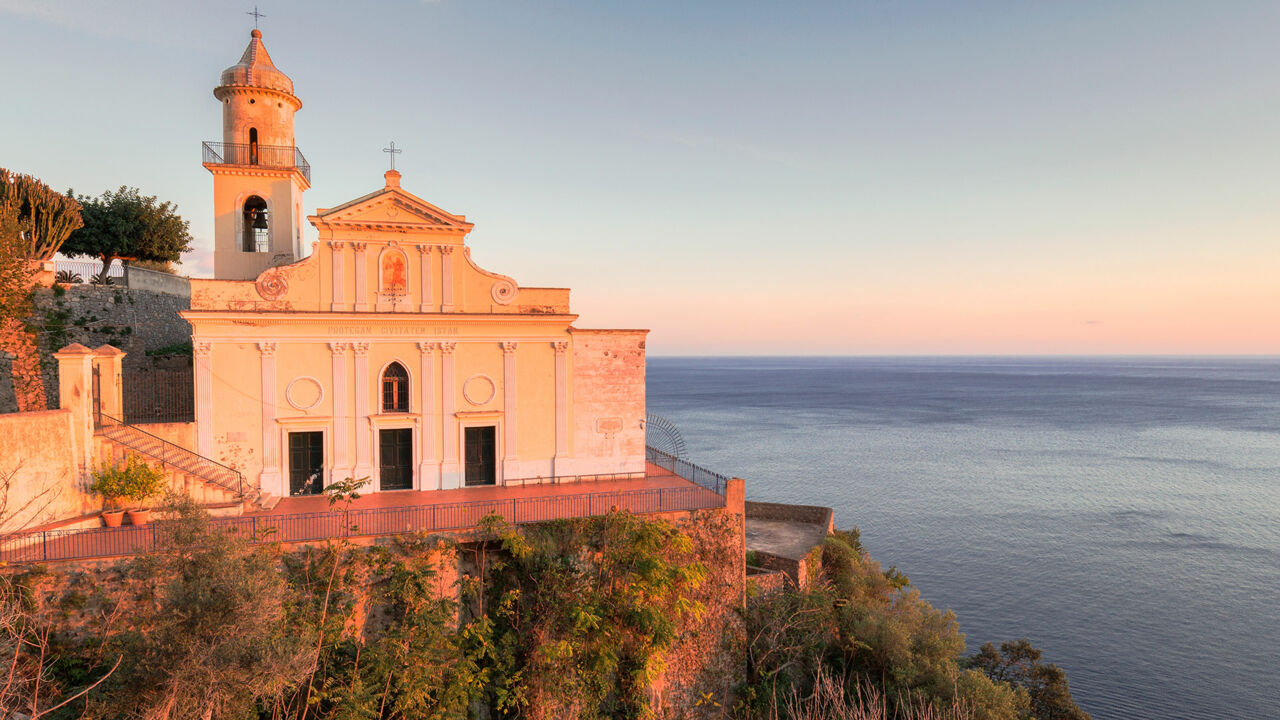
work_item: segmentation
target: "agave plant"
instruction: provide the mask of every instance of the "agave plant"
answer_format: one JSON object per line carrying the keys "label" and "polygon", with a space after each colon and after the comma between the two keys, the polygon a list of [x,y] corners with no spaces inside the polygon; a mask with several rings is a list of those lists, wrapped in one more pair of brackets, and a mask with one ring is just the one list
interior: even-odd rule
{"label": "agave plant", "polygon": [[107,274],[105,270],[96,274],[91,277],[90,283],[94,285],[113,285],[113,280]]}
{"label": "agave plant", "polygon": [[55,275],[55,281],[62,284],[78,284],[83,282],[83,278],[79,273],[69,270],[58,270]]}

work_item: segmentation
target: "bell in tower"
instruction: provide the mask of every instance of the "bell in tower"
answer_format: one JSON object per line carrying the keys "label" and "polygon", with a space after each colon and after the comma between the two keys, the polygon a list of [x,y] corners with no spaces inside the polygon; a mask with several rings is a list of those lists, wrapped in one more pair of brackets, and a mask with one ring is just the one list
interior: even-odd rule
{"label": "bell in tower", "polygon": [[222,142],[203,142],[203,164],[214,176],[215,239],[214,274],[216,279],[251,280],[268,268],[293,262],[301,258],[302,193],[310,187],[310,167],[294,141],[294,115],[303,105],[293,93],[293,80],[275,67],[263,43],[261,30],[253,29],[249,44],[238,63],[224,70],[213,96],[222,103],[223,127]]}

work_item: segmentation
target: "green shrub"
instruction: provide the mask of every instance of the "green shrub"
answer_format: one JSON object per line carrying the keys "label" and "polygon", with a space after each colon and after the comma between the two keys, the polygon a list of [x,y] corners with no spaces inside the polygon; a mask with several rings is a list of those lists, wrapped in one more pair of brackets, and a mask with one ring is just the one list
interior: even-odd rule
{"label": "green shrub", "polygon": [[123,464],[103,462],[92,474],[91,492],[102,497],[108,506],[118,507],[122,500],[128,500],[138,504],[161,494],[165,488],[166,482],[163,470],[148,464],[136,456],[130,455]]}

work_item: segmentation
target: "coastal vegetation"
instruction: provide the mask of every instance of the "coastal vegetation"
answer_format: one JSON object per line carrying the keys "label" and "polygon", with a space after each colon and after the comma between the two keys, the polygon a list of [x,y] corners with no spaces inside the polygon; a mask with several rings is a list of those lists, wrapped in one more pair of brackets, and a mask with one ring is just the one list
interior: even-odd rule
{"label": "coastal vegetation", "polygon": [[1040,653],[1025,640],[1005,644],[1002,656],[987,644],[974,659],[964,656],[965,643],[953,613],[934,609],[896,568],[885,570],[866,553],[857,529],[830,534],[823,545],[820,577],[811,578],[807,590],[777,593],[748,603],[746,616],[748,637],[747,674],[739,695],[749,717],[861,717],[870,707],[881,706],[889,716],[984,718],[995,720],[1088,720],[1069,695],[1064,673],[1055,666],[1039,665]]}
{"label": "coastal vegetation", "polygon": [[[724,514],[707,513],[683,523],[619,513],[515,527],[489,516],[472,538],[405,536],[369,547],[340,538],[295,550],[220,530],[190,501],[169,497],[177,515],[156,524],[163,550],[127,562],[75,569],[37,567],[5,575],[0,600],[4,620],[0,646],[10,678],[0,705],[34,718],[235,718],[343,720],[362,718],[788,718],[792,720],[899,717],[919,720],[987,718],[1082,718],[1055,672],[1045,670],[1031,645],[1017,642],[967,658],[953,615],[932,608],[899,572],[882,570],[861,548],[856,531],[830,536],[823,549],[823,570],[806,591],[785,590],[749,596],[745,609],[726,579],[737,561]],[[336,505],[355,497],[359,483],[349,483],[331,497]]]}

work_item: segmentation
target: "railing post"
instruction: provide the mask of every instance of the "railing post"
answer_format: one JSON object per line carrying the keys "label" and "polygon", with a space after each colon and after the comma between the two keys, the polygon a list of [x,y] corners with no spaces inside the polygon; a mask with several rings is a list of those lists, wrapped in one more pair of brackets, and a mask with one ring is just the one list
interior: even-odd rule
{"label": "railing post", "polygon": [[48,547],[47,543],[48,537],[48,531],[41,531],[42,539],[42,552],[43,558],[46,562],[48,559]]}

